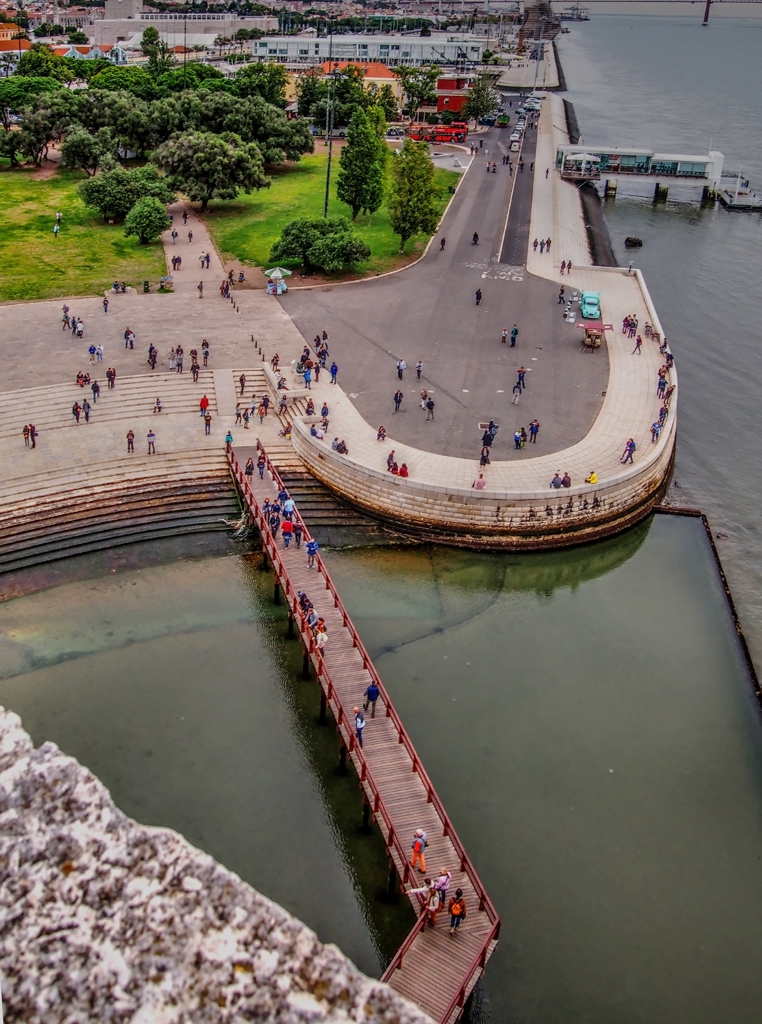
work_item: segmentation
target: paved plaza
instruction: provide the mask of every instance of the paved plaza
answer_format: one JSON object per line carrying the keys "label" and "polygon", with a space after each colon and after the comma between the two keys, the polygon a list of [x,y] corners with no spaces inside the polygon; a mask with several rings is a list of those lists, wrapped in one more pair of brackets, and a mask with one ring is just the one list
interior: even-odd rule
{"label": "paved plaza", "polygon": [[[65,299],[73,314],[84,319],[83,340],[60,328],[62,300],[4,305],[3,423],[0,427],[3,506],[12,515],[13,499],[33,492],[41,497],[67,475],[87,487],[146,466],[145,436],[151,427],[157,432],[157,461],[167,456],[166,473],[192,471],[195,453],[223,453],[225,432],[231,428],[237,444],[260,436],[266,445],[277,440],[279,424],[274,416],[244,432],[235,422],[239,373],[247,371],[246,403],[264,392],[263,360],[278,352],[291,390],[303,385],[293,368],[305,341],[327,329],[332,357],[339,365],[338,387],[324,373],[312,392],[318,410],[325,400],[330,408],[329,437],[342,436],[351,448],[347,463],[358,472],[385,470],[390,447],[409,465],[411,483],[468,489],[477,473],[482,422],[494,419],[500,426],[484,493],[546,492],[554,471],[569,471],[576,491],[593,468],[604,486],[629,473],[618,462],[625,440],[633,436],[638,446],[636,464],[657,455],[648,431],[658,412],[656,374],[662,359],[654,342],[646,341],[641,356],[631,354],[632,342],[622,337],[618,324],[627,313],[659,324],[638,278],[623,271],[591,268],[576,189],[558,180],[552,170],[556,142],[563,137],[562,104],[548,100],[526,154],[534,153],[535,169],[511,176],[502,161],[507,133],[494,130],[478,137],[484,140],[423,260],[411,268],[370,282],[292,290],[279,301],[260,290],[234,288],[233,301],[223,299],[218,291],[225,270],[201,221],[192,214],[182,226],[182,203],[172,208],[179,238],[164,237],[167,259],[182,254],[183,268],[174,275],[174,293],[110,295],[107,315],[99,297]],[[592,354],[580,350],[580,329],[564,320],[557,298],[560,285],[603,291],[603,316],[615,325],[607,345]],[[101,395],[88,424],[75,424],[70,407],[87,394],[74,383],[80,369],[100,379]],[[189,379],[190,348],[200,349],[204,337],[211,345],[209,369],[195,386]],[[541,423],[538,444],[515,450],[512,430],[535,419]],[[182,383],[169,374],[168,351],[180,342],[187,352]],[[205,436],[195,402],[207,392],[214,415],[211,435]],[[30,420],[41,430],[36,451],[25,448],[20,431]],[[423,385],[435,400],[435,419],[429,422],[417,399]],[[519,367],[525,367],[527,385],[516,406],[510,400]],[[552,237],[551,253],[539,254],[528,243],[535,237]],[[519,333],[515,349],[499,340],[516,323]],[[127,462],[125,435],[132,428],[138,448]],[[104,345],[103,362],[90,363],[89,345]],[[105,388],[105,369],[117,369],[117,389]],[[147,364],[149,343],[157,347],[159,358],[155,372]],[[404,396],[400,413],[394,414],[393,395],[399,385]],[[560,261],[573,258],[573,274],[560,277]],[[124,330],[135,331],[135,349],[124,348]],[[376,428],[383,423],[389,435],[385,445],[376,441]],[[408,365],[400,383],[395,365],[401,357]],[[524,262],[501,262],[508,248]],[[210,270],[201,270],[200,255],[211,255]],[[420,384],[413,369],[418,358],[424,362]],[[157,396],[165,403],[160,417],[152,412]],[[473,299],[477,286],[484,295],[478,308]],[[474,230],[481,235],[478,247],[470,243]],[[498,173],[485,171],[494,158]]]}

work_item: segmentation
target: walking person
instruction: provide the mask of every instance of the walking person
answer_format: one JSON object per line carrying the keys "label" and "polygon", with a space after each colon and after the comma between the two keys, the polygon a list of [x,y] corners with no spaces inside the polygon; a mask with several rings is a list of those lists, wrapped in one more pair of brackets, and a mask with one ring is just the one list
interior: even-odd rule
{"label": "walking person", "polygon": [[522,365],[517,372],[517,382],[521,385],[522,389],[526,388],[525,376],[526,370]]}
{"label": "walking person", "polygon": [[30,447],[30,432],[29,427],[26,423],[23,428],[22,433],[24,440],[25,446]]}
{"label": "walking person", "polygon": [[32,422],[29,425],[29,436],[32,449],[36,448],[36,440],[38,433],[36,426]]}
{"label": "walking person", "polygon": [[510,347],[515,347],[518,334],[518,329],[516,324],[514,324],[511,330],[511,335],[510,333],[511,341]]}
{"label": "walking person", "polygon": [[313,539],[311,539],[306,542],[307,564],[308,568],[315,568],[315,558],[319,549],[319,545],[317,541]]}
{"label": "walking person", "polygon": [[448,907],[448,911],[450,915],[450,937],[454,937],[463,920],[466,918],[466,902],[461,888],[457,888],[454,896],[449,900]]}
{"label": "walking person", "polygon": [[147,433],[148,453],[149,455],[154,454],[155,456],[155,434],[152,429]]}
{"label": "walking person", "polygon": [[331,365],[330,369],[331,379],[331,384],[335,385],[337,383],[338,367],[335,361]]}
{"label": "walking person", "polygon": [[188,240],[189,244],[192,243],[193,239],[193,235],[192,231],[189,231],[188,234]]}
{"label": "walking person", "polygon": [[452,879],[452,874],[445,868],[441,868],[438,876],[434,883],[434,888],[437,892],[439,897],[439,907],[443,907],[446,901]]}
{"label": "walking person", "polygon": [[633,463],[633,454],[636,449],[636,445],[633,439],[629,438],[626,444],[620,461],[622,464]]}
{"label": "walking person", "polygon": [[431,399],[430,395],[426,402],[427,416],[427,420],[434,420],[434,410],[435,404],[432,397]]}
{"label": "walking person", "polygon": [[77,425],[79,425],[81,411],[81,407],[76,400],[72,407],[72,414],[75,420]]}
{"label": "walking person", "polygon": [[398,379],[403,381],[403,376],[404,370],[407,368],[405,360],[403,359],[398,360],[396,365],[397,367]]}
{"label": "walking person", "polygon": [[417,376],[417,380],[420,381],[422,372],[423,364],[421,360],[418,360],[415,367]]}
{"label": "walking person", "polygon": [[89,423],[90,414],[91,408],[90,404],[87,399],[84,399],[82,405],[82,410],[86,423]]}
{"label": "walking person", "polygon": [[508,335],[508,331],[505,327],[501,332],[501,343],[506,344],[507,342]]}
{"label": "walking person", "polygon": [[446,242],[446,238],[442,237],[440,241],[440,250],[438,251],[442,252],[445,250]]}
{"label": "walking person", "polygon": [[529,428],[529,439],[530,443],[536,443],[537,435],[539,431],[540,427],[539,422],[535,419],[530,423]]}
{"label": "walking person", "polygon": [[521,396],[522,390],[521,384],[517,381],[512,390],[513,398],[512,396],[511,404],[518,405]]}
{"label": "walking person", "polygon": [[395,408],[394,410],[395,414],[398,413],[404,396],[402,391],[399,388],[394,395],[394,402]]}
{"label": "walking person", "polygon": [[372,681],[366,689],[364,694],[365,700],[363,707],[366,711],[370,706],[371,712],[371,718],[375,718],[376,704],[380,691],[376,683]]}
{"label": "walking person", "polygon": [[257,463],[258,473],[259,471],[260,480],[263,480],[264,476],[264,472],[266,467],[266,459],[264,454],[260,453]]}
{"label": "walking person", "polygon": [[425,850],[428,844],[427,835],[422,829],[418,828],[414,833],[412,844],[411,866],[415,868],[417,864],[420,864],[419,869],[420,873],[425,875],[426,871],[425,856]]}
{"label": "walking person", "polygon": [[353,709],[354,714],[355,734],[360,748],[363,748],[363,733],[365,725],[365,719],[364,712],[358,706]]}
{"label": "walking person", "polygon": [[104,297],[102,302],[104,314],[108,314],[109,301],[107,297]]}
{"label": "walking person", "polygon": [[642,339],[639,334],[636,339],[635,347],[631,354],[642,354],[642,343],[643,345]]}
{"label": "walking person", "polygon": [[134,444],[135,436],[134,432],[130,429],[127,433],[126,437],[127,441],[127,449],[128,453],[134,453]]}
{"label": "walking person", "polygon": [[211,428],[212,418],[211,414],[207,411],[204,416],[205,435],[208,436],[211,434]]}
{"label": "walking person", "polygon": [[564,304],[565,300],[565,290],[564,286],[561,286],[558,297],[558,304]]}
{"label": "walking person", "polygon": [[199,294],[199,298],[202,299],[203,297],[203,281],[200,281],[197,287],[197,290]]}
{"label": "walking person", "polygon": [[303,531],[303,527],[301,522],[298,518],[294,523],[294,538],[297,550],[301,547]]}

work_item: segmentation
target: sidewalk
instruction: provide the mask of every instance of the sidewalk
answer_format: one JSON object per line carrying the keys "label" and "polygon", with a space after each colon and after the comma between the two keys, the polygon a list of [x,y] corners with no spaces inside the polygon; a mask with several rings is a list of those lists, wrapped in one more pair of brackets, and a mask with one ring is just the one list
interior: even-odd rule
{"label": "sidewalk", "polygon": [[[168,211],[173,218],[172,227],[161,235],[167,266],[167,274],[173,276],[174,292],[198,298],[198,284],[203,281],[205,297],[210,297],[212,292],[218,297],[219,287],[226,275],[221,259],[204,223],[187,203],[180,201],[168,206]],[[181,256],[182,264],[180,270],[173,271],[171,261],[174,256]],[[211,258],[208,270],[200,261],[201,255],[208,253]],[[172,229],[178,232],[176,243],[172,240]],[[187,225],[183,224],[183,213],[187,213]]]}

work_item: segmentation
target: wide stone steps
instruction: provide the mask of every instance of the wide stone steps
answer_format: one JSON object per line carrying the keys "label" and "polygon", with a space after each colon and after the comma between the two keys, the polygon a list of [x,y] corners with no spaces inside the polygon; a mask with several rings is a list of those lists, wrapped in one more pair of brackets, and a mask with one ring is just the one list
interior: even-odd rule
{"label": "wide stone steps", "polygon": [[24,423],[33,422],[39,431],[63,428],[85,429],[86,425],[82,416],[78,428],[71,411],[75,401],[81,404],[86,398],[92,406],[91,423],[130,418],[137,415],[152,415],[156,399],[161,397],[163,412],[157,415],[157,421],[167,414],[185,413],[199,415],[199,403],[204,393],[209,398],[211,415],[218,414],[212,370],[201,371],[198,384],[194,384],[189,374],[163,373],[117,378],[115,389],[108,390],[105,378],[98,378],[101,385],[100,396],[95,404],[89,387],[81,388],[74,383],[4,393],[3,398],[3,416],[0,422],[0,438],[19,438]]}

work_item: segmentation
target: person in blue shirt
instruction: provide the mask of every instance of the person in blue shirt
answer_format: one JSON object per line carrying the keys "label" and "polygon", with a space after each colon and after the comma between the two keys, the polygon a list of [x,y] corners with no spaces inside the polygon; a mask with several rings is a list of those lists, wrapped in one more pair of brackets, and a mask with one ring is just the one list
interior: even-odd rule
{"label": "person in blue shirt", "polygon": [[379,694],[379,688],[373,681],[367,688],[364,695],[366,699],[364,705],[366,711],[370,705],[371,711],[371,718],[375,717],[376,704]]}
{"label": "person in blue shirt", "polygon": [[314,539],[310,539],[306,545],[306,549],[308,557],[308,561],[307,563],[308,567],[315,568],[315,557],[319,549],[319,545]]}

